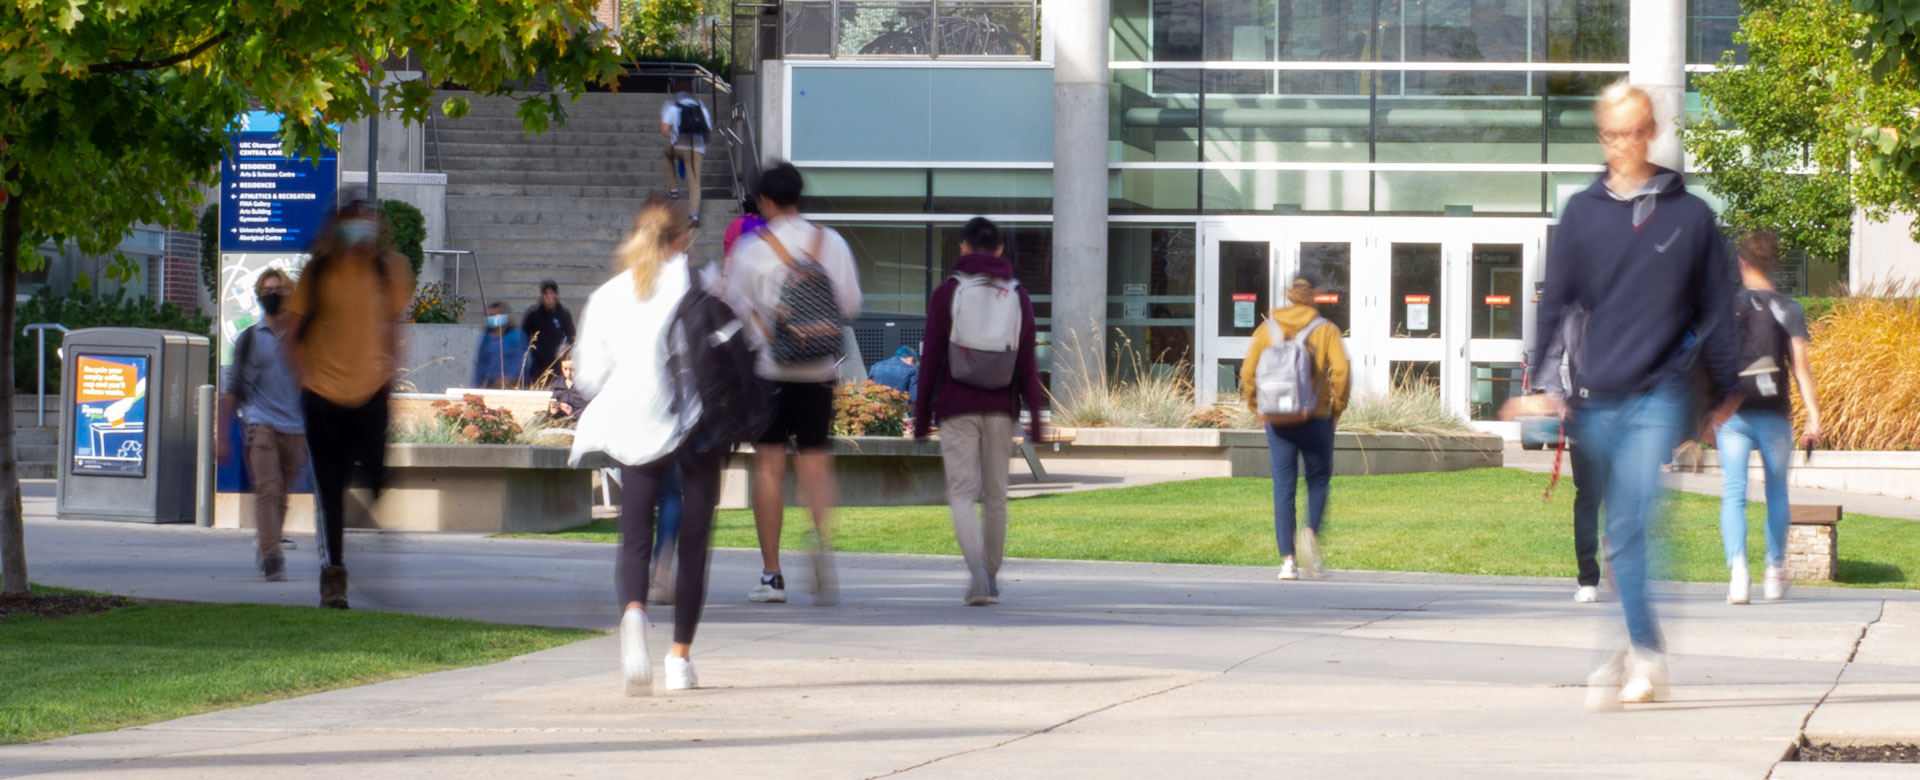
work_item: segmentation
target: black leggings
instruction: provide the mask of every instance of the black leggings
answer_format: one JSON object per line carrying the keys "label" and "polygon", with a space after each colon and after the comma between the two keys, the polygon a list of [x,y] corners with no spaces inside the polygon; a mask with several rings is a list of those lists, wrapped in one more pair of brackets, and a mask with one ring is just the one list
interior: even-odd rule
{"label": "black leggings", "polygon": [[615,578],[621,608],[636,602],[646,604],[653,553],[655,514],[662,487],[677,463],[684,495],[677,546],[678,566],[674,610],[673,642],[691,644],[704,606],[711,531],[725,452],[698,453],[691,445],[683,445],[677,452],[641,466],[622,466],[621,540],[616,557]]}
{"label": "black leggings", "polygon": [[389,419],[389,391],[384,389],[359,407],[349,408],[337,405],[310,391],[303,391],[302,402],[319,514],[318,523],[327,565],[342,567],[344,530],[346,523],[345,493],[357,472],[377,499],[385,481],[384,459]]}

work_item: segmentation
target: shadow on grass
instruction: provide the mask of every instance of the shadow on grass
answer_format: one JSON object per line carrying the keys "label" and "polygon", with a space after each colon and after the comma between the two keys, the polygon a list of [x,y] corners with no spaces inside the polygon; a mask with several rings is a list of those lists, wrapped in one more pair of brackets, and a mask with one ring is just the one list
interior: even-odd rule
{"label": "shadow on grass", "polygon": [[1874,562],[1841,560],[1839,567],[1837,581],[1850,584],[1879,584],[1888,583],[1905,584],[1908,579],[1903,568],[1892,564]]}

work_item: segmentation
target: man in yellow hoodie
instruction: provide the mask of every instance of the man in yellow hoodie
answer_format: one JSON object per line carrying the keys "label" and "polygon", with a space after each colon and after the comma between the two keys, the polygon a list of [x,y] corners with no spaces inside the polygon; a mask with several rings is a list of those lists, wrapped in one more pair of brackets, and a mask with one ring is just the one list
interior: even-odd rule
{"label": "man in yellow hoodie", "polygon": [[[1289,305],[1272,310],[1269,322],[1256,329],[1241,369],[1241,387],[1249,409],[1259,415],[1256,379],[1259,359],[1273,341],[1275,323],[1284,338],[1294,339],[1307,327],[1305,342],[1311,357],[1316,406],[1308,420],[1295,424],[1265,426],[1272,461],[1275,531],[1283,563],[1278,578],[1284,581],[1299,578],[1302,569],[1308,577],[1319,577],[1320,565],[1317,536],[1325,514],[1334,447],[1334,432],[1350,396],[1349,364],[1340,327],[1321,319],[1315,306],[1316,281],[1305,274],[1295,276],[1286,295]],[[1295,544],[1296,513],[1295,504],[1299,464],[1303,462],[1308,495],[1308,533],[1300,542],[1303,561],[1296,565]]]}

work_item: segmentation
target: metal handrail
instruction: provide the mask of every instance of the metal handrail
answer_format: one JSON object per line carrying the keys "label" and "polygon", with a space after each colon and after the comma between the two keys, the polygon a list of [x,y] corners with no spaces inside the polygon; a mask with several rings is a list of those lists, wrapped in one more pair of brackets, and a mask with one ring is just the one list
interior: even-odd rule
{"label": "metal handrail", "polygon": [[717,104],[722,93],[728,98],[729,109],[725,114],[728,126],[717,128],[717,134],[727,140],[729,161],[733,176],[732,193],[736,200],[743,198],[750,187],[750,182],[757,177],[760,159],[757,141],[751,122],[731,85],[701,64],[687,62],[645,62],[624,64],[626,75],[694,78],[704,83],[711,102]]}
{"label": "metal handrail", "polygon": [[454,264],[454,278],[453,287],[455,296],[460,292],[461,266],[462,258],[470,260],[473,264],[476,283],[479,292],[480,306],[483,310],[489,302],[484,291],[484,280],[477,254],[470,250],[430,249],[423,249],[423,254],[447,255],[452,257]]}
{"label": "metal handrail", "polygon": [[23,332],[35,332],[38,344],[37,372],[38,394],[38,420],[37,427],[45,427],[45,333],[49,330],[58,330],[62,335],[62,344],[66,333],[70,332],[69,328],[56,323],[34,323],[24,327]]}

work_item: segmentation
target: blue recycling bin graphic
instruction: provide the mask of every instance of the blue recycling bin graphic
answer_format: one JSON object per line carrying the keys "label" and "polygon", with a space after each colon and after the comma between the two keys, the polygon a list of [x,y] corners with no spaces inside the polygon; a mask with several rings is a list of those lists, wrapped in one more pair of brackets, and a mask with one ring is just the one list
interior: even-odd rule
{"label": "blue recycling bin graphic", "polygon": [[73,472],[77,474],[144,476],[146,471],[148,361],[145,356],[76,355],[77,386],[74,395],[74,416],[75,424]]}

